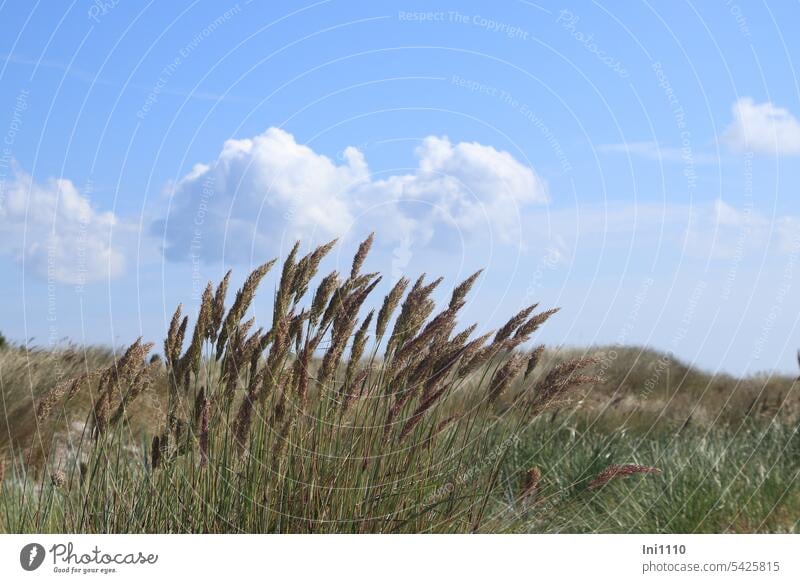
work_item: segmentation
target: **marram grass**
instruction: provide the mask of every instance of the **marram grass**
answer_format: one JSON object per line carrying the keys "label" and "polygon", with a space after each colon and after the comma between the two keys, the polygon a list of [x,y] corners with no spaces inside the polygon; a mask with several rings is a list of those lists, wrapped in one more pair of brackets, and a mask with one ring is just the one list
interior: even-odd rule
{"label": "marram grass", "polygon": [[[42,432],[36,431],[25,448],[13,448],[1,471],[0,529],[10,532],[518,532],[571,528],[555,518],[602,498],[617,482],[656,483],[662,476],[624,478],[632,474],[657,472],[654,459],[622,465],[586,457],[586,467],[559,473],[545,463],[562,464],[569,453],[541,457],[537,466],[526,460],[510,474],[508,465],[551,430],[547,420],[577,387],[598,381],[582,371],[597,362],[591,358],[573,358],[540,372],[543,348],[525,349],[530,338],[555,312],[524,308],[493,334],[475,335],[476,326],[459,327],[457,317],[479,273],[454,287],[449,302],[437,311],[431,296],[442,280],[398,280],[375,313],[362,309],[380,280],[379,274],[362,272],[373,238],[360,245],[349,273],[326,275],[313,291],[308,288],[333,241],[300,258],[296,244],[282,265],[269,329],[257,328],[254,319],[244,320],[261,281],[276,261],[268,262],[253,271],[227,307],[229,273],[216,288],[209,282],[193,325],[178,306],[170,324],[161,359],[149,357],[153,345],[137,341],[109,365],[59,383],[37,400],[34,420],[38,429],[77,399],[88,399],[90,412],[82,431],[73,437],[68,456],[55,456]],[[158,427],[146,436],[133,430],[132,415],[145,395],[152,400],[147,411]]]}

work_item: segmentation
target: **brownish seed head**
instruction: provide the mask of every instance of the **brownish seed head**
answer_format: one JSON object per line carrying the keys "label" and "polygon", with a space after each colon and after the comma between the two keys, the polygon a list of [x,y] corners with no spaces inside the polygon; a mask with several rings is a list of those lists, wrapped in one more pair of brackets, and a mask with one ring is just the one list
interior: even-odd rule
{"label": "brownish seed head", "polygon": [[406,277],[401,277],[385,297],[383,304],[379,312],[376,324],[376,337],[379,341],[382,339],[394,311],[397,307],[407,287],[410,282]]}
{"label": "brownish seed head", "polygon": [[294,278],[292,286],[292,291],[296,302],[305,295],[309,282],[315,275],[321,261],[337,243],[338,239],[335,239],[327,243],[318,247],[299,261],[295,270]]}
{"label": "brownish seed head", "polygon": [[278,289],[275,296],[273,311],[273,325],[280,321],[284,316],[289,308],[292,296],[295,291],[294,286],[297,269],[296,257],[299,250],[300,241],[297,241],[291,249],[284,262]]}
{"label": "brownish seed head", "polygon": [[222,280],[219,284],[214,295],[210,331],[210,341],[215,342],[221,326],[225,312],[225,300],[232,270],[228,270]]}
{"label": "brownish seed head", "polygon": [[542,476],[542,473],[538,466],[534,466],[526,472],[525,481],[520,497],[521,498],[533,498],[537,495]]}
{"label": "brownish seed head", "polygon": [[370,250],[374,240],[374,231],[360,244],[353,260],[350,278],[355,279],[358,275],[363,264]]}
{"label": "brownish seed head", "polygon": [[368,329],[375,311],[370,311],[362,323],[353,340],[351,348],[350,357],[345,376],[348,380],[352,381],[356,369],[363,355],[368,339]]}
{"label": "brownish seed head", "polygon": [[225,349],[229,337],[237,326],[248,310],[259,284],[275,263],[275,258],[255,269],[248,277],[242,287],[237,293],[234,302],[225,319],[216,342],[216,357],[218,361]]}
{"label": "brownish seed head", "polygon": [[542,410],[554,404],[559,404],[569,390],[577,386],[598,381],[597,377],[575,374],[580,370],[599,363],[599,359],[595,357],[585,357],[572,359],[555,366],[544,378],[536,384],[533,397],[533,404],[537,410]]}
{"label": "brownish seed head", "polygon": [[66,486],[67,480],[66,475],[63,470],[58,469],[54,471],[51,475],[51,483],[54,487],[58,489],[62,489]]}
{"label": "brownish seed head", "polygon": [[460,309],[467,295],[471,289],[479,275],[484,271],[481,269],[472,274],[471,276],[466,279],[453,290],[449,306],[452,309]]}
{"label": "brownish seed head", "polygon": [[602,487],[615,478],[638,474],[648,474],[659,473],[662,471],[658,468],[636,464],[626,464],[622,465],[612,465],[601,472],[589,483],[588,488],[592,490]]}
{"label": "brownish seed head", "polygon": [[526,342],[533,333],[545,322],[553,315],[559,311],[561,311],[558,307],[533,316],[525,323],[518,328],[514,337],[518,344],[519,343]]}
{"label": "brownish seed head", "polygon": [[545,349],[544,345],[540,345],[532,351],[527,363],[526,370],[524,376],[526,378],[533,372],[541,361],[542,357],[544,353]]}
{"label": "brownish seed head", "polygon": [[312,303],[310,315],[310,321],[312,326],[316,326],[332,295],[339,285],[338,276],[338,272],[334,271],[325,277],[320,283],[315,293]]}
{"label": "brownish seed head", "polygon": [[164,346],[164,356],[168,366],[174,365],[173,356],[182,350],[182,346],[178,345],[178,335],[181,319],[182,304],[179,304],[176,309],[171,319],[167,335]]}
{"label": "brownish seed head", "polygon": [[488,396],[489,403],[496,401],[509,386],[523,368],[525,361],[525,355],[518,353],[513,353],[501,368],[494,375],[490,384]]}
{"label": "brownish seed head", "polygon": [[493,341],[495,343],[503,342],[511,336],[511,334],[525,322],[538,304],[534,304],[523,309],[510,319],[507,322],[504,326],[499,329]]}

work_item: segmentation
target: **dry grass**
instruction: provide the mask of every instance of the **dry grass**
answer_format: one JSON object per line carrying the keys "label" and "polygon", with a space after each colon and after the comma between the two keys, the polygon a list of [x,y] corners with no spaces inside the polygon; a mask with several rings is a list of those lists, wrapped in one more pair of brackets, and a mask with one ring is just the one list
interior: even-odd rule
{"label": "dry grass", "polygon": [[[251,273],[227,310],[225,300],[230,273],[216,288],[208,283],[192,330],[180,306],[172,317],[164,347],[164,364],[147,362],[152,345],[136,341],[118,358],[81,370],[77,376],[59,374],[48,391],[32,390],[35,428],[70,420],[68,411],[89,411],[79,436],[67,435],[70,446],[66,455],[49,441],[20,432],[7,438],[6,449],[29,505],[36,499],[36,519],[41,526],[55,520],[68,530],[156,531],[189,530],[264,530],[329,529],[344,521],[359,531],[397,530],[434,521],[441,529],[480,530],[488,497],[496,487],[496,468],[474,479],[468,491],[440,500],[431,497],[443,479],[480,457],[498,440],[515,439],[536,416],[565,402],[570,390],[595,380],[578,372],[594,361],[578,358],[554,368],[541,380],[517,382],[536,363],[521,348],[555,310],[535,313],[536,305],[523,309],[494,334],[473,337],[476,325],[459,330],[457,317],[479,272],[455,287],[448,305],[436,314],[432,294],[442,281],[419,277],[406,295],[409,282],[401,279],[387,295],[378,314],[371,345],[373,311],[362,317],[363,306],[382,278],[376,273],[362,273],[373,237],[361,243],[346,279],[332,272],[306,301],[307,290],[334,241],[300,257],[297,243],[283,263],[270,328],[253,330],[253,320],[244,320],[260,283],[275,261],[266,263]],[[220,497],[236,511],[237,521],[206,506],[201,522],[174,522],[170,514],[185,497],[187,484],[209,506]],[[137,406],[142,396],[150,396],[157,425],[146,456],[137,442]],[[44,499],[46,488],[25,491],[41,466],[49,476],[59,474],[59,489],[76,492],[58,504]],[[159,497],[144,515],[136,511],[143,491]],[[509,422],[498,424],[501,403]]]}
{"label": "dry grass", "polygon": [[[476,336],[477,325],[459,327],[457,317],[479,272],[454,287],[450,300],[438,313],[431,297],[441,280],[398,280],[376,313],[362,309],[381,280],[376,273],[363,273],[372,238],[361,244],[348,274],[315,275],[334,241],[301,257],[296,244],[282,265],[269,329],[258,328],[247,316],[261,281],[276,262],[271,261],[254,270],[226,308],[230,272],[216,287],[209,282],[194,322],[178,307],[169,326],[162,360],[149,357],[153,345],[138,341],[116,356],[109,350],[68,347],[51,353],[7,346],[0,351],[0,379],[4,408],[0,452],[6,474],[0,530],[19,532],[450,532],[603,529],[602,521],[639,506],[631,504],[589,514],[620,476],[664,470],[664,475],[644,478],[651,487],[668,487],[670,505],[677,487],[664,481],[684,459],[663,455],[665,438],[653,442],[647,455],[618,446],[618,436],[635,431],[639,445],[652,438],[682,436],[686,456],[695,438],[714,466],[732,450],[731,481],[769,476],[769,490],[751,514],[744,511],[751,499],[731,505],[758,531],[797,497],[780,483],[798,475],[782,456],[797,440],[785,428],[797,422],[799,407],[793,379],[763,376],[743,380],[703,374],[666,356],[633,348],[605,347],[593,351],[525,349],[529,339],[556,311],[525,307],[497,331]],[[708,524],[703,513],[730,498],[729,487],[711,485],[702,499],[688,486],[683,501],[699,500],[693,512],[699,529]],[[712,448],[697,428],[728,427]],[[598,523],[564,522],[563,516],[593,516]],[[769,434],[741,428],[762,422]],[[653,530],[677,523],[667,516]],[[732,438],[738,447],[713,449]],[[598,444],[618,451],[613,459]],[[687,484],[697,477],[696,472],[682,477]]]}

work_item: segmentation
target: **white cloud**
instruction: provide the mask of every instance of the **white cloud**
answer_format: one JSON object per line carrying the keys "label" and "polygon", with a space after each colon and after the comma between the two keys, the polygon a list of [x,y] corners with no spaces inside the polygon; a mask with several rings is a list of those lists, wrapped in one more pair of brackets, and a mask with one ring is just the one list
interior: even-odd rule
{"label": "white cloud", "polygon": [[407,240],[411,233],[417,239],[429,239],[442,224],[471,233],[489,230],[502,242],[520,237],[519,212],[523,206],[547,202],[546,185],[533,170],[517,161],[511,154],[477,143],[451,143],[446,137],[426,137],[415,151],[419,163],[413,172],[377,179],[372,176],[362,152],[353,146],[346,149],[339,163],[297,142],[291,134],[274,126],[255,138],[227,141],[216,160],[206,165],[198,165],[171,189],[172,199],[168,216],[154,224],[154,232],[162,237],[166,257],[172,260],[186,260],[197,257],[207,260],[243,260],[264,249],[274,250],[282,238],[320,239],[344,235],[354,229],[378,232],[378,236],[395,242]]}
{"label": "white cloud", "polygon": [[101,213],[93,209],[89,199],[81,194],[70,180],[51,178],[43,184],[37,183],[14,163],[10,179],[4,182],[0,199],[0,238],[4,251],[38,277],[62,283],[82,284],[119,275],[124,269],[124,255],[110,245],[111,231],[117,223],[116,217],[110,212]]}
{"label": "white cloud", "polygon": [[723,136],[724,140],[733,148],[737,150],[750,150],[756,152],[778,155],[800,155],[800,123],[788,110],[775,106],[772,102],[755,103],[753,99],[748,97],[742,97],[732,106],[733,121],[726,130]]}
{"label": "white cloud", "polygon": [[690,221],[687,233],[687,252],[698,257],[739,260],[747,256],[756,256],[767,253],[777,255],[797,253],[800,243],[800,218],[790,215],[768,217],[749,206],[738,208],[718,198],[711,205],[703,204],[691,207],[689,217]]}

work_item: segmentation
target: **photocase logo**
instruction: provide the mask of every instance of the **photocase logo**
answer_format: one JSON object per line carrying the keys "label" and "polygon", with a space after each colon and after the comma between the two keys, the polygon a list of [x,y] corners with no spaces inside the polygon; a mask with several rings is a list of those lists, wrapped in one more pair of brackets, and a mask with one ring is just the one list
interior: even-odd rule
{"label": "photocase logo", "polygon": [[20,563],[23,569],[27,571],[33,571],[41,566],[45,558],[45,550],[43,546],[37,543],[30,543],[23,547],[20,553]]}

